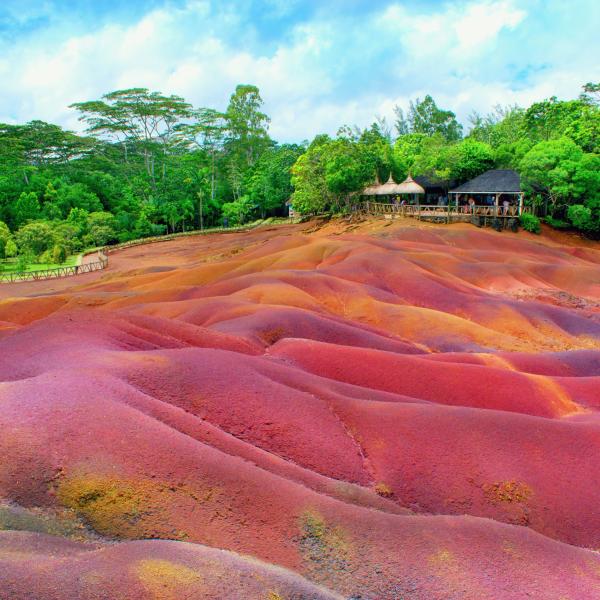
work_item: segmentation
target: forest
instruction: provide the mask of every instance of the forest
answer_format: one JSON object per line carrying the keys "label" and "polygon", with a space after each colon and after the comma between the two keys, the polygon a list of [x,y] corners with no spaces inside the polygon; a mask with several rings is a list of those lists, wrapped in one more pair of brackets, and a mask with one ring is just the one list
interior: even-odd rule
{"label": "forest", "polygon": [[233,225],[286,214],[288,199],[300,214],[345,213],[360,200],[360,191],[378,177],[383,182],[392,172],[397,182],[410,175],[423,175],[459,184],[491,168],[514,168],[520,173],[527,204],[534,206],[536,215],[550,226],[576,230],[589,237],[600,238],[600,84],[587,83],[578,98],[563,101],[553,97],[527,107],[498,106],[487,115],[472,113],[465,129],[453,112],[439,107],[431,96],[412,101],[407,111],[397,107],[393,124],[380,117],[366,130],[343,125],[335,137],[324,134],[298,144],[279,144],[269,136],[269,122],[258,87],[238,84],[225,109],[195,108],[183,98],[141,88],[113,91],[99,99],[72,104],[86,130],[84,135],[68,131],[57,125],[36,120],[21,125],[0,124],[0,267],[26,268],[33,263],[59,264],[84,249],[150,236],[226,224]]}

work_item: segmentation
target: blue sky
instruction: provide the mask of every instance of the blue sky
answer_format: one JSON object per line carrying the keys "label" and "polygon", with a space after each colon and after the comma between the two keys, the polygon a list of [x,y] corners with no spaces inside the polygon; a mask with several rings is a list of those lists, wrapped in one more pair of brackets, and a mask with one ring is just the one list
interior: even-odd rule
{"label": "blue sky", "polygon": [[224,108],[236,83],[254,83],[260,87],[271,122],[271,135],[280,141],[300,141],[321,132],[334,133],[341,124],[366,126],[378,115],[392,120],[394,105],[406,107],[410,99],[431,93],[441,107],[453,109],[464,123],[473,108],[484,113],[497,104],[526,104],[550,96],[577,97],[583,82],[600,80],[600,2],[593,0],[469,0],[461,1],[311,0],[127,0],[2,0],[0,7],[0,76],[4,86],[0,98],[0,122],[23,122],[37,117],[75,129],[80,127],[69,103],[100,97],[103,93],[125,87],[144,87],[181,95],[197,106]]}

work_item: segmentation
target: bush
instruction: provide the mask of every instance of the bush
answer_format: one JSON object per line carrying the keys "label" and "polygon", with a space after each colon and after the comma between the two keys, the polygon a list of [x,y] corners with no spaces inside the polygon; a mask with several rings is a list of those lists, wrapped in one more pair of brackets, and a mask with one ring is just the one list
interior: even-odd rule
{"label": "bush", "polygon": [[38,262],[44,264],[52,264],[53,262],[52,250],[49,249],[45,251],[38,257],[36,262]]}
{"label": "bush", "polygon": [[551,216],[548,216],[544,218],[544,222],[556,229],[566,229],[570,227],[569,223],[563,220],[555,218]]}
{"label": "bush", "polygon": [[17,264],[16,262],[17,271],[25,271],[30,264],[34,262],[35,257],[29,253],[20,254],[17,258]]}
{"label": "bush", "polygon": [[234,202],[222,204],[222,216],[228,220],[229,227],[230,226],[240,225],[244,223],[252,210],[253,206],[249,199],[245,196]]}
{"label": "bush", "polygon": [[7,240],[4,250],[5,255],[7,258],[11,258],[17,256],[18,252],[18,249],[14,239],[11,238]]}
{"label": "bush", "polygon": [[600,237],[600,195],[598,196],[593,196],[587,199],[584,204],[575,204],[569,207],[567,215],[569,219],[577,229],[594,238]]}
{"label": "bush", "polygon": [[568,208],[568,218],[576,228],[584,231],[590,229],[592,225],[592,213],[591,209],[581,204],[574,204]]}
{"label": "bush", "polygon": [[66,248],[62,245],[56,244],[52,251],[52,262],[56,264],[62,264],[66,261],[67,257],[67,253]]}
{"label": "bush", "polygon": [[541,226],[539,218],[530,214],[526,213],[520,216],[521,225],[525,230],[534,233],[539,234],[541,230]]}
{"label": "bush", "polygon": [[0,221],[0,258],[4,258],[6,255],[5,248],[8,242],[11,238],[11,233],[8,227],[4,222]]}

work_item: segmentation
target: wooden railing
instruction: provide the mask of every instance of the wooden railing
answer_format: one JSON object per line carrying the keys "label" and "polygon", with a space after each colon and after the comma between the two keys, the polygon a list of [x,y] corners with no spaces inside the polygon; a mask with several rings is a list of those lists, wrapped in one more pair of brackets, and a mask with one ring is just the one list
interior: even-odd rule
{"label": "wooden railing", "polygon": [[[108,266],[108,254],[120,250],[135,246],[159,242],[168,241],[182,237],[219,233],[249,231],[261,225],[262,221],[255,224],[240,226],[235,226],[227,228],[221,227],[199,230],[195,230],[164,235],[137,239],[126,242],[85,251],[80,257],[78,265],[64,266],[43,270],[16,272],[0,273],[0,283],[10,283],[30,281],[47,280],[72,276],[102,270]],[[81,262],[82,257],[98,252],[98,260],[85,263]]]}
{"label": "wooden railing", "polygon": [[[477,205],[465,206],[447,205],[427,205],[423,204],[415,205],[405,205],[390,203],[379,203],[370,201],[365,204],[365,210],[368,214],[375,215],[399,215],[411,217],[428,219],[429,218],[444,218],[448,219],[455,218],[466,218],[472,216],[504,218],[519,218],[519,207],[514,205],[509,206],[506,210],[501,206]],[[522,212],[527,213],[531,212],[531,207],[523,207]]]}
{"label": "wooden railing", "polygon": [[98,251],[98,260],[70,266],[63,266],[50,269],[40,270],[25,272],[18,272],[0,273],[0,283],[11,283],[16,282],[46,280],[73,276],[76,275],[101,270],[108,266],[108,257],[102,251]]}

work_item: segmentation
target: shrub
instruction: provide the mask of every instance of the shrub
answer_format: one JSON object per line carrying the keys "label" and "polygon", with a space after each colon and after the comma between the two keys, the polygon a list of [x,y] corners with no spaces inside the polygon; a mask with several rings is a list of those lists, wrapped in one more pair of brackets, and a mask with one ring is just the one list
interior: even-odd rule
{"label": "shrub", "polygon": [[4,222],[0,221],[0,258],[4,258],[6,254],[5,249],[8,242],[11,238],[11,234],[9,228]]}
{"label": "shrub", "polygon": [[49,249],[45,251],[38,257],[37,258],[37,262],[44,264],[52,264],[53,262],[52,250],[50,249]]}
{"label": "shrub", "polygon": [[4,250],[5,255],[7,258],[11,258],[17,256],[18,252],[18,249],[16,244],[13,238],[11,238],[7,240]]}
{"label": "shrub", "polygon": [[16,266],[18,271],[25,271],[30,264],[34,262],[35,258],[32,254],[28,253],[23,253],[25,254],[20,254],[17,258],[17,262]]}
{"label": "shrub", "polygon": [[583,231],[590,229],[592,224],[592,212],[590,208],[581,204],[574,204],[568,208],[568,217],[575,227]]}
{"label": "shrub", "polygon": [[224,203],[222,206],[222,216],[228,220],[229,227],[230,226],[240,225],[244,223],[252,210],[253,206],[249,199],[245,196],[234,202]]}
{"label": "shrub", "polygon": [[67,257],[67,252],[64,246],[56,243],[52,251],[52,262],[57,264],[61,264],[65,262]]}
{"label": "shrub", "polygon": [[534,233],[539,234],[541,230],[541,227],[539,218],[530,214],[526,213],[520,216],[521,226],[527,231]]}
{"label": "shrub", "polygon": [[547,216],[544,220],[546,223],[554,228],[559,229],[566,229],[570,227],[569,223],[563,220],[555,218],[551,216]]}

